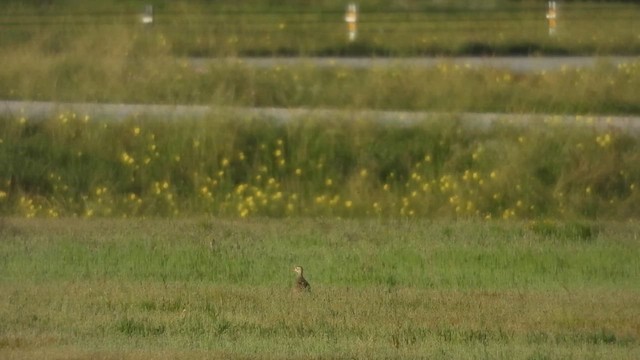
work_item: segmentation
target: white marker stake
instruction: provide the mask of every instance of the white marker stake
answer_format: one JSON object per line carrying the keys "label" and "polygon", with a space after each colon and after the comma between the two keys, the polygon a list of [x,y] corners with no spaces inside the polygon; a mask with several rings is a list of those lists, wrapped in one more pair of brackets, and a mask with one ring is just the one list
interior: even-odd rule
{"label": "white marker stake", "polygon": [[345,21],[347,22],[348,34],[348,38],[350,42],[355,41],[357,33],[357,7],[355,3],[348,4],[345,17]]}
{"label": "white marker stake", "polygon": [[146,25],[152,25],[154,20],[153,15],[153,5],[147,4],[149,5],[146,5],[143,13],[141,16],[141,22]]}
{"label": "white marker stake", "polygon": [[546,15],[548,22],[549,36],[553,36],[556,34],[557,20],[557,12],[556,1],[549,1],[548,4],[548,11]]}

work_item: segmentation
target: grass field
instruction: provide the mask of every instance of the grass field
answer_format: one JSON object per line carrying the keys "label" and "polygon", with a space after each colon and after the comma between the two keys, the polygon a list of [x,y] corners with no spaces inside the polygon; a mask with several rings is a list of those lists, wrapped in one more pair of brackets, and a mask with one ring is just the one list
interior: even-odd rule
{"label": "grass field", "polygon": [[[186,220],[33,220],[4,218],[0,224],[0,287],[4,295],[0,298],[0,353],[3,358],[225,358],[229,357],[280,358],[352,357],[357,358],[489,358],[522,359],[599,358],[634,359],[640,354],[639,226],[635,223],[459,222],[312,219],[296,220],[229,220],[205,218]],[[291,294],[294,264],[304,264],[313,291],[308,297]]]}
{"label": "grass field", "polygon": [[[593,124],[592,114],[640,114],[640,62],[613,66],[604,59],[594,68],[523,73],[443,64],[433,68],[353,68],[308,66],[254,68],[238,60],[202,68],[192,67],[188,56],[298,56],[545,55],[640,54],[640,7],[630,2],[562,2],[557,35],[550,38],[544,16],[546,2],[472,1],[362,1],[358,40],[346,42],[343,1],[227,1],[155,1],[156,24],[144,28],[138,18],[145,1],[7,1],[0,4],[0,99],[336,109],[367,109],[446,112],[411,123],[380,123],[368,118],[307,118],[288,123],[216,113],[202,119],[93,119],[84,114],[62,113],[47,119],[31,119],[19,113],[0,117],[0,359],[408,358],[452,359],[640,359],[640,192],[640,137],[623,129]],[[539,124],[517,124],[509,117],[486,126],[462,120],[456,113],[469,112],[573,114],[576,121],[562,122],[552,114]],[[303,295],[291,293],[294,265],[303,265],[313,292]]]}

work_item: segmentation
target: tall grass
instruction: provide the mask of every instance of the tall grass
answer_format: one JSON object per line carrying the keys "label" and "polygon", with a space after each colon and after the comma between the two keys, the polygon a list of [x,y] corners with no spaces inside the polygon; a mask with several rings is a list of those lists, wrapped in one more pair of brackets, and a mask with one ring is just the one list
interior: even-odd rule
{"label": "tall grass", "polygon": [[96,121],[79,114],[61,114],[55,118],[40,122],[20,117],[0,120],[0,208],[2,213],[26,216],[86,216],[185,215],[199,213],[243,217],[255,216],[426,217],[485,218],[634,218],[638,216],[639,154],[637,137],[612,129],[598,129],[579,125],[589,120],[577,117],[574,124],[558,124],[552,120],[526,128],[499,122],[484,130],[454,117],[430,118],[411,125],[373,122],[367,119],[307,119],[277,124],[262,118],[242,119],[221,114],[214,118],[190,121],[135,120],[120,122]]}
{"label": "tall grass", "polygon": [[65,49],[75,39],[93,30],[109,34],[115,25],[128,25],[130,31],[151,33],[161,36],[173,55],[187,56],[270,55],[359,55],[363,56],[446,55],[474,54],[479,55],[512,54],[637,54],[639,50],[637,15],[640,10],[634,4],[615,2],[568,2],[560,5],[557,36],[549,37],[545,16],[546,2],[517,2],[495,1],[487,4],[467,1],[430,2],[406,1],[383,2],[377,1],[359,1],[361,11],[357,42],[348,43],[344,18],[345,1],[328,1],[308,3],[292,2],[155,2],[156,18],[152,28],[142,29],[138,18],[145,2],[92,2],[66,1],[44,6],[10,3],[4,6],[2,20],[6,28],[0,37],[0,45],[9,48],[44,36],[55,50]]}
{"label": "tall grass", "polygon": [[[23,10],[17,18],[7,17],[10,29],[19,25],[22,30],[18,40],[11,38],[11,30],[0,36],[0,45],[6,41],[6,45],[0,53],[0,97],[7,99],[65,101],[162,103],[257,106],[399,109],[410,110],[571,113],[590,114],[640,114],[638,91],[640,68],[636,62],[612,67],[604,60],[595,68],[520,73],[497,69],[475,69],[443,63],[437,68],[423,68],[396,66],[389,68],[351,69],[338,66],[318,68],[307,64],[287,67],[256,68],[238,61],[220,62],[204,67],[194,65],[186,56],[198,51],[205,55],[212,51],[220,51],[218,55],[241,54],[239,49],[226,49],[228,40],[219,41],[212,35],[195,35],[168,25],[145,29],[134,23],[107,18],[125,16],[117,12],[95,23],[56,15],[55,21],[40,23],[42,9]],[[189,16],[190,6],[183,4],[166,18],[184,26],[208,29],[208,22],[192,20]],[[298,16],[285,12],[265,20],[248,19],[249,24],[267,24],[277,29],[281,24],[277,16]],[[270,42],[258,37],[255,41],[241,40],[242,46],[257,53]],[[179,42],[179,35],[189,40],[208,43],[213,50],[202,49],[188,50],[196,46]],[[295,32],[281,37],[284,44],[296,43],[291,37],[306,37]],[[453,46],[467,46],[460,43],[468,40],[455,40],[444,37],[442,41]],[[219,26],[235,26],[233,19],[222,18]],[[638,39],[624,39],[624,48],[631,48]],[[621,6],[621,11],[627,13],[635,11],[635,7]],[[383,44],[403,44],[396,39],[387,39]],[[606,44],[619,38],[610,33],[606,38]],[[240,39],[230,30],[221,35]],[[464,15],[460,22],[465,24],[470,21]],[[199,14],[207,11],[193,11]]]}
{"label": "tall grass", "polygon": [[213,64],[202,69],[186,60],[177,61],[161,52],[152,59],[136,56],[135,46],[105,40],[103,47],[92,51],[97,55],[89,55],[88,45],[71,54],[39,57],[29,50],[0,54],[0,97],[7,99],[42,100],[70,102],[86,101],[91,102],[198,104],[270,107],[311,107],[404,110],[495,112],[522,112],[586,114],[640,114],[640,96],[636,90],[640,85],[640,66],[637,62],[613,66],[604,61],[592,69],[560,69],[553,71],[522,73],[499,69],[475,69],[445,62],[434,68],[392,66],[383,68],[356,69],[339,66],[321,67],[307,64],[285,67],[256,68],[241,61]]}

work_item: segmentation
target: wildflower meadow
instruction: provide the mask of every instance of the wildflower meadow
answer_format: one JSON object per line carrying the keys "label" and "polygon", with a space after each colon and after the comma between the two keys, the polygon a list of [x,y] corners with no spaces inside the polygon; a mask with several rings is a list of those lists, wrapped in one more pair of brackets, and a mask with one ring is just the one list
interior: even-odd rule
{"label": "wildflower meadow", "polygon": [[507,117],[487,128],[475,128],[453,115],[406,124],[383,123],[359,119],[307,119],[281,123],[259,118],[213,118],[166,121],[151,119],[116,121],[96,121],[85,115],[63,113],[43,121],[33,121],[23,117],[3,119],[1,123],[0,209],[7,215],[56,217],[133,216],[186,216],[198,214],[238,217],[289,217],[312,216],[349,217],[407,217],[497,219],[577,218],[582,219],[630,219],[638,216],[640,173],[634,165],[639,161],[638,136],[613,127],[596,127],[588,117],[578,117],[570,123],[556,121],[551,117],[541,123],[527,126],[510,123]]}

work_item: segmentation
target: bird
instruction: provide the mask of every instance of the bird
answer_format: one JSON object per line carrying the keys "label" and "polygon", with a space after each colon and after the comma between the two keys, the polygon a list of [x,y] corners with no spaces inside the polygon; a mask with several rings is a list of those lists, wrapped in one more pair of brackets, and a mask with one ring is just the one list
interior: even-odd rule
{"label": "bird", "polygon": [[303,273],[303,268],[300,266],[295,266],[293,270],[297,275],[294,286],[294,291],[299,292],[309,292],[311,289],[311,287],[307,280],[304,278]]}

